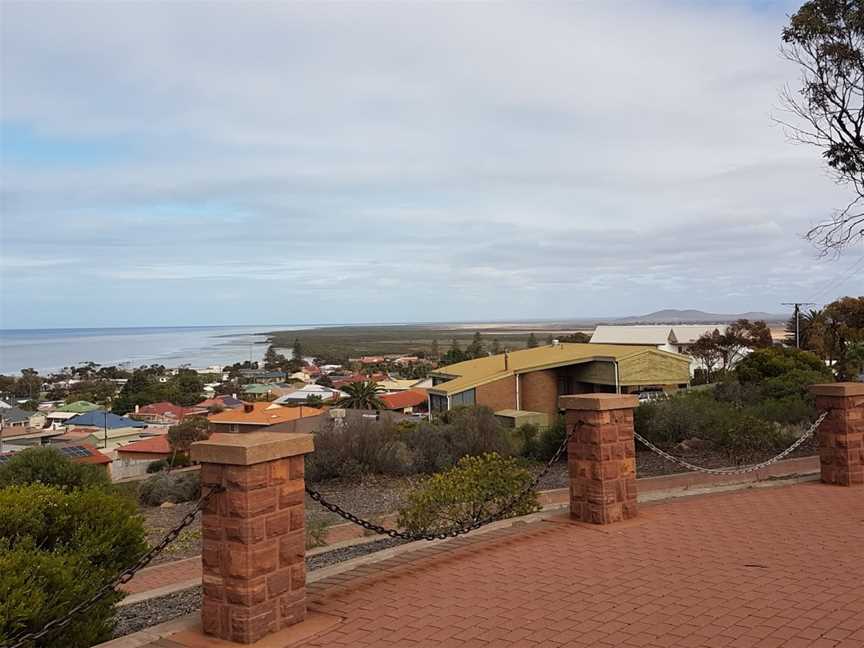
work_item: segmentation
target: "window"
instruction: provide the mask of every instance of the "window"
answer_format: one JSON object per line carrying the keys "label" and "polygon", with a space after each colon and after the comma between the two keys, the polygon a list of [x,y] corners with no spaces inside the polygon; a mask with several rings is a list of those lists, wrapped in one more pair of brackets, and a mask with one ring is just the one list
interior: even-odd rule
{"label": "window", "polygon": [[448,407],[447,401],[447,397],[445,396],[434,394],[430,394],[430,407],[433,412],[442,412],[447,411]]}
{"label": "window", "polygon": [[239,433],[239,424],[230,424],[229,427],[229,432],[232,433]]}
{"label": "window", "polygon": [[474,405],[475,403],[475,389],[470,389],[451,396],[451,407]]}

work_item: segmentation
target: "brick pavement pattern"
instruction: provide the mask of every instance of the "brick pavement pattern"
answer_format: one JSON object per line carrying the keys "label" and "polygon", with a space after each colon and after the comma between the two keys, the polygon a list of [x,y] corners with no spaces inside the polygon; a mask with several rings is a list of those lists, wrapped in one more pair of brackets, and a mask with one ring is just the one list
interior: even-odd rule
{"label": "brick pavement pattern", "polygon": [[121,590],[130,594],[145,592],[201,578],[202,572],[201,556],[162,563],[142,570],[130,581],[120,586]]}
{"label": "brick pavement pattern", "polygon": [[534,647],[538,646],[684,648],[862,648],[864,638],[864,489],[809,484],[705,496],[643,506],[637,519],[605,527],[572,522],[565,517],[429,547],[312,584],[308,589],[310,608],[345,618],[336,628],[301,645],[310,647],[373,646]]}

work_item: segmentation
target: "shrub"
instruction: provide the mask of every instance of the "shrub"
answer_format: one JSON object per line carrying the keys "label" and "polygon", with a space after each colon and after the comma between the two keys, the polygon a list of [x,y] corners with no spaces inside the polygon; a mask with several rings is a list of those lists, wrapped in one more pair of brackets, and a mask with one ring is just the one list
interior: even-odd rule
{"label": "shrub", "polygon": [[777,425],[751,415],[741,413],[722,422],[715,432],[714,444],[726,454],[731,460],[749,462],[754,452],[780,450],[790,445],[795,439],[795,435]]}
{"label": "shrub", "polygon": [[808,385],[823,382],[833,382],[834,378],[830,369],[813,353],[789,347],[770,347],[768,348],[755,350],[736,365],[734,372],[736,379],[742,384],[759,384],[770,392],[766,396],[777,398],[789,395],[806,395]]}
{"label": "shrub", "polygon": [[306,549],[310,549],[326,545],[326,536],[330,523],[326,517],[322,515],[313,515],[308,518],[305,523],[306,539],[305,543]]}
{"label": "shrub", "polygon": [[163,472],[154,475],[142,483],[139,488],[139,499],[144,505],[157,506],[165,502],[177,503],[195,500],[200,496],[200,475],[196,472],[189,472],[173,474]]}
{"label": "shrub", "polygon": [[93,486],[106,488],[110,486],[110,479],[105,471],[98,466],[73,463],[61,454],[55,447],[28,448],[14,455],[0,467],[0,488],[15,485],[38,483],[57,486],[66,489],[75,489]]}
{"label": "shrub", "polygon": [[534,424],[524,424],[515,429],[514,435],[518,448],[518,454],[523,457],[534,459],[539,455],[539,427]]}
{"label": "shrub", "polygon": [[146,471],[148,474],[152,474],[160,472],[164,470],[168,467],[168,461],[165,459],[161,459],[152,462],[147,465]]}
{"label": "shrub", "polygon": [[[566,427],[563,417],[558,417],[553,424],[541,430],[538,446],[536,459],[543,461],[548,461],[557,451],[563,442],[566,436]],[[562,455],[562,457],[566,457],[566,448]]]}
{"label": "shrub", "polygon": [[[0,488],[0,641],[38,629],[93,593],[146,550],[145,532],[133,502],[99,486],[65,491],[60,487],[34,483]],[[45,640],[38,645],[50,648],[83,648],[110,638],[115,603],[121,598],[121,594],[112,594],[73,622],[60,635]]]}
{"label": "shrub", "polygon": [[[468,524],[500,511],[532,481],[532,474],[518,464],[517,460],[491,453],[480,456],[469,456],[461,458],[455,467],[429,477],[416,486],[407,494],[405,506],[399,511],[398,524],[410,532],[442,532]],[[504,513],[503,517],[520,516],[539,509],[536,494],[533,490]]]}

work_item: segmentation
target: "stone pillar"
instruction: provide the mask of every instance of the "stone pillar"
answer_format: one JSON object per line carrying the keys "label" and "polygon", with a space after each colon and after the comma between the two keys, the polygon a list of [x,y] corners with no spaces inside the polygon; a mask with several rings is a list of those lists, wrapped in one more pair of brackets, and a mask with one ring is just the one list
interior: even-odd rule
{"label": "stone pillar", "polygon": [[562,395],[559,400],[560,407],[565,410],[565,422],[567,430],[572,433],[567,449],[570,486],[570,514],[577,520],[599,524],[607,524],[632,518],[637,515],[635,448],[633,410],[638,403],[637,396],[612,394]]}
{"label": "stone pillar", "polygon": [[244,434],[214,433],[210,439],[192,444],[191,459],[201,463],[202,489],[220,484],[227,490],[214,496],[202,514],[203,607],[202,624],[204,633],[229,641],[247,644],[303,620],[306,613],[305,579],[304,455],[313,450],[313,435],[261,431]]}
{"label": "stone pillar", "polygon": [[817,409],[829,412],[817,431],[821,471],[821,479],[824,483],[848,486],[864,484],[864,383],[834,383],[814,385],[810,387],[811,393],[815,395]]}

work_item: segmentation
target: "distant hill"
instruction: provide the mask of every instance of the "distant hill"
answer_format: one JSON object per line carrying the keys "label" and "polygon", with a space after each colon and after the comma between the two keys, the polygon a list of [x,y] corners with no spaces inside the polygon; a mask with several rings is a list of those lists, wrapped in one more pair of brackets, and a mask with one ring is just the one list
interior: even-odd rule
{"label": "distant hill", "polygon": [[720,314],[691,309],[682,310],[672,309],[666,309],[643,315],[615,319],[615,323],[634,324],[638,323],[651,324],[659,324],[690,323],[694,324],[709,323],[724,323],[734,321],[738,319],[761,320],[768,322],[784,322],[788,319],[787,315],[758,312],[747,312],[735,314]]}

